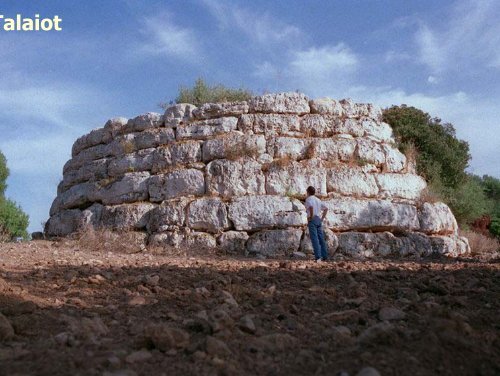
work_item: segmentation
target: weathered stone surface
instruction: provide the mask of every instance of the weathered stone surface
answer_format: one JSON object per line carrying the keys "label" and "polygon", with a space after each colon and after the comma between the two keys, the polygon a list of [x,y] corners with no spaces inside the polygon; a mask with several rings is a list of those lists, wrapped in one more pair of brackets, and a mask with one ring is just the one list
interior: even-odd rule
{"label": "weathered stone surface", "polygon": [[218,137],[204,142],[202,147],[203,151],[203,162],[208,162],[214,159],[226,159],[235,160],[244,157],[249,157],[256,158],[260,155],[266,152],[266,141],[263,135],[246,135],[239,131],[234,131],[223,137]]}
{"label": "weathered stone surface", "polygon": [[153,128],[157,128],[163,125],[163,116],[157,113],[150,112],[138,116],[132,119],[130,119],[124,127],[123,130],[124,133],[140,132],[149,129]]}
{"label": "weathered stone surface", "polygon": [[177,129],[177,140],[190,139],[195,139],[204,140],[210,137],[230,132],[231,131],[236,130],[237,126],[238,118],[234,117],[225,117],[221,118],[211,119],[206,120],[194,121],[186,125],[179,126]]}
{"label": "weathered stone surface", "polygon": [[143,203],[125,204],[103,207],[101,216],[100,225],[113,230],[123,231],[138,230],[145,228],[149,221],[149,214],[157,205],[145,202]]}
{"label": "weathered stone surface", "polygon": [[196,119],[207,119],[228,116],[238,116],[247,113],[249,108],[247,101],[242,101],[238,102],[211,103],[203,104],[192,112]]}
{"label": "weathered stone surface", "polygon": [[77,139],[73,145],[72,150],[72,155],[73,157],[80,153],[83,150],[96,145],[109,143],[112,139],[112,131],[108,128],[99,128],[93,130],[87,134]]}
{"label": "weathered stone surface", "polygon": [[148,241],[150,246],[151,246],[182,248],[188,248],[197,250],[217,248],[216,240],[213,235],[203,232],[195,232],[185,233],[174,231],[175,232],[169,231],[170,232],[152,234]]}
{"label": "weathered stone surface", "polygon": [[355,230],[365,230],[410,231],[419,230],[419,225],[416,207],[412,205],[399,203],[393,203],[387,200],[369,200],[347,199],[331,199],[323,201],[329,209],[326,218],[326,226],[334,231]]}
{"label": "weathered stone surface", "polygon": [[123,133],[123,130],[127,123],[128,123],[128,119],[123,117],[117,117],[109,120],[105,123],[104,128],[109,130],[111,133],[113,138],[117,135]]}
{"label": "weathered stone surface", "polygon": [[298,250],[302,233],[302,229],[289,229],[285,230],[266,230],[258,232],[250,236],[247,242],[247,248],[248,252],[268,256],[273,256],[287,254],[291,254]]}
{"label": "weathered stone surface", "polygon": [[304,205],[297,200],[278,196],[247,196],[235,198],[230,204],[228,212],[229,218],[233,223],[236,230],[255,230],[263,228],[276,227],[299,226],[305,225],[307,221]]}
{"label": "weathered stone surface", "polygon": [[175,139],[175,132],[170,128],[160,128],[158,129],[152,129],[137,133],[133,133],[126,136],[133,136],[132,143],[133,141],[134,150],[137,150],[153,148],[173,142]]}
{"label": "weathered stone surface", "polygon": [[223,159],[213,161],[208,164],[206,169],[207,173],[207,178],[206,185],[208,194],[215,194],[225,197],[240,196],[250,194],[265,194],[265,176],[261,169],[261,164],[252,159],[247,157],[239,160],[233,161]]}
{"label": "weathered stone surface", "polygon": [[384,150],[381,144],[377,143],[377,142],[365,139],[357,139],[357,148],[355,153],[355,157],[362,163],[371,163],[377,166],[377,167],[381,167],[385,165],[386,161]]}
{"label": "weathered stone surface", "polygon": [[82,212],[78,209],[74,209],[72,210],[64,210],[57,213],[51,216],[45,225],[44,231],[48,236],[59,237],[63,237],[75,232],[82,228]]}
{"label": "weathered stone surface", "polygon": [[58,195],[64,192],[71,187],[79,183],[96,181],[107,178],[108,172],[108,167],[109,159],[99,159],[101,160],[91,161],[89,163],[85,164],[78,169],[69,171],[65,174],[63,179],[58,188]]}
{"label": "weathered stone surface", "polygon": [[360,137],[364,136],[366,131],[363,127],[362,123],[358,120],[349,118],[347,118],[340,121],[336,122],[333,131],[336,134],[346,134],[351,135],[355,137]]}
{"label": "weathered stone surface", "polygon": [[311,146],[312,142],[311,140],[303,138],[285,137],[277,137],[272,145],[272,149],[271,154],[276,158],[290,158],[295,160],[300,159],[304,159],[307,152]]}
{"label": "weathered stone surface", "polygon": [[326,177],[326,171],[320,160],[306,160],[299,162],[292,161],[283,166],[278,164],[272,163],[269,170],[266,174],[266,193],[273,195],[304,195],[308,186],[315,186],[317,196],[325,196],[327,192]]}
{"label": "weathered stone surface", "polygon": [[249,112],[266,113],[291,114],[297,114],[302,115],[310,112],[309,101],[307,97],[302,93],[288,92],[289,93],[267,94],[255,97],[249,100]]}
{"label": "weathered stone surface", "polygon": [[388,142],[394,142],[393,133],[391,128],[388,124],[383,122],[379,122],[369,118],[364,118],[359,120],[360,125],[364,131],[365,136],[374,138],[379,141]]}
{"label": "weathered stone surface", "polygon": [[338,248],[338,252],[351,256],[371,257],[379,255],[382,256],[387,256],[397,251],[399,243],[397,238],[391,232],[375,233],[351,232],[340,233],[338,237],[339,244]]}
{"label": "weathered stone surface", "polygon": [[97,183],[83,183],[75,185],[71,187],[57,197],[54,201],[50,210],[51,215],[54,214],[60,210],[65,209],[76,208],[84,206],[91,202],[94,198],[97,191],[98,191],[98,187]]}
{"label": "weathered stone surface", "polygon": [[425,180],[420,176],[412,174],[398,174],[382,173],[375,176],[380,189],[380,196],[384,198],[401,198],[411,200],[417,200],[426,186]]}
{"label": "weathered stone surface", "polygon": [[163,117],[164,121],[164,125],[167,127],[176,127],[183,124],[188,123],[193,117],[192,112],[197,108],[193,104],[182,103],[180,104],[176,104],[169,107],[166,110]]}
{"label": "weathered stone surface", "polygon": [[[137,152],[118,157],[108,160],[108,164],[107,173],[110,177],[117,177],[122,176],[126,173],[135,172],[151,171],[153,164],[153,158],[156,148],[152,148],[150,149],[140,150]],[[103,179],[104,177],[99,178]]]}
{"label": "weathered stone surface", "polygon": [[466,254],[470,252],[470,248],[467,239],[462,237],[454,236],[430,236],[432,251],[437,254],[455,257]]}
{"label": "weathered stone surface", "polygon": [[347,161],[352,160],[356,146],[356,142],[352,137],[338,136],[334,136],[330,138],[307,138],[285,137],[277,137],[272,145],[272,155],[276,158],[290,158],[296,160],[316,158],[332,162],[337,161]]}
{"label": "weathered stone surface", "polygon": [[193,229],[216,233],[225,229],[229,228],[229,224],[226,204],[218,198],[200,198],[202,199],[197,199],[190,203],[188,207],[187,222],[187,226]]}
{"label": "weathered stone surface", "polygon": [[148,180],[151,175],[147,172],[133,172],[124,174],[122,178],[119,180],[110,179],[110,181],[99,181],[100,189],[94,191],[92,197],[93,201],[99,201],[106,205],[110,205],[140,201],[144,201],[148,199]]}
{"label": "weathered stone surface", "polygon": [[343,161],[343,162],[352,160],[355,151],[356,145],[356,141],[350,136],[343,135],[341,136],[335,136],[331,138],[323,139],[317,139],[314,144],[313,154],[318,158],[329,161]]}
{"label": "weathered stone surface", "polygon": [[194,169],[181,169],[162,175],[156,175],[151,177],[149,181],[149,194],[151,202],[157,202],[173,198],[184,196],[202,196],[205,192],[205,181],[203,173],[201,171]]}
{"label": "weathered stone surface", "polygon": [[344,115],[344,111],[342,106],[340,102],[334,99],[326,97],[324,98],[313,99],[309,101],[310,108],[312,114],[333,115],[338,117],[342,117]]}
{"label": "weathered stone surface", "polygon": [[170,231],[179,227],[184,226],[186,215],[186,208],[192,199],[186,198],[179,198],[177,199],[167,200],[163,201],[160,205],[153,209],[149,214],[149,221],[147,224],[147,229],[150,233]]}
{"label": "weathered stone surface", "polygon": [[[335,253],[338,247],[338,240],[337,236],[334,232],[327,228],[323,227],[324,237],[327,245],[329,256]],[[309,227],[305,227],[304,235],[300,243],[300,251],[306,254],[314,254],[314,253],[308,228]]]}
{"label": "weathered stone surface", "polygon": [[389,145],[383,144],[382,148],[385,154],[385,164],[384,168],[386,172],[401,172],[405,170],[407,163],[406,156],[402,153],[396,148]]}
{"label": "weathered stone surface", "polygon": [[443,235],[456,233],[458,230],[458,226],[456,220],[448,206],[441,202],[436,203],[424,203],[418,212],[420,224],[420,231],[429,234],[436,234]]}
{"label": "weathered stone surface", "polygon": [[329,137],[336,133],[335,129],[336,130],[341,122],[339,118],[331,115],[309,114],[300,117],[300,132],[308,137]]}
{"label": "weathered stone surface", "polygon": [[186,165],[191,165],[195,163],[201,162],[201,149],[199,141],[181,141],[157,148],[153,153],[152,172],[155,173],[163,172],[176,167]]}
{"label": "weathered stone surface", "polygon": [[327,178],[326,180],[328,192],[336,192],[344,195],[358,197],[375,197],[379,191],[375,178],[373,174],[366,173],[359,167],[337,166],[339,167],[329,168],[327,172]]}
{"label": "weathered stone surface", "polygon": [[237,126],[239,130],[247,134],[263,134],[267,137],[282,135],[295,135],[299,134],[300,128],[300,118],[296,115],[268,114],[246,114],[240,116]]}
{"label": "weathered stone surface", "polygon": [[109,144],[101,144],[94,146],[88,148],[83,150],[77,155],[71,159],[64,165],[63,170],[63,174],[65,174],[72,170],[76,170],[88,163],[94,160],[102,159],[108,157],[115,155],[113,151],[114,142]]}
{"label": "weathered stone surface", "polygon": [[225,251],[231,253],[244,253],[247,241],[249,237],[247,233],[242,231],[227,231],[218,237],[217,241],[220,248]]}

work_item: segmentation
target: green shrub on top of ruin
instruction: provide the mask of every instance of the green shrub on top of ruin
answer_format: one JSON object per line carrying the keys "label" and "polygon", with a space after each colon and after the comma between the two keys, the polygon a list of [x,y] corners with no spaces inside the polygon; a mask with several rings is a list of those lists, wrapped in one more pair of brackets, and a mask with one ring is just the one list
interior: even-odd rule
{"label": "green shrub on top of ruin", "polygon": [[[249,99],[254,95],[249,89],[240,88],[236,89],[227,87],[221,84],[211,85],[207,84],[204,79],[198,78],[192,87],[187,87],[181,86],[177,96],[175,99],[175,103],[187,103],[194,104],[196,107],[206,103],[215,103],[239,101],[244,101]],[[161,107],[165,109],[170,104],[162,103]]]}

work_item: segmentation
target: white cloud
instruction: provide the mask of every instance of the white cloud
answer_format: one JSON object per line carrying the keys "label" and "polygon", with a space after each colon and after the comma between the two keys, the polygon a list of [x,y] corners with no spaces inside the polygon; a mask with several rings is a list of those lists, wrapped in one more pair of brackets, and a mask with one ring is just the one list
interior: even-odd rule
{"label": "white cloud", "polygon": [[419,61],[426,65],[435,73],[451,70],[475,70],[486,67],[493,67],[500,68],[500,22],[500,2],[493,0],[485,0],[479,1],[468,0],[457,2],[447,18],[430,26],[421,22],[419,29],[415,34],[415,38],[419,52]]}
{"label": "white cloud", "polygon": [[204,0],[202,1],[217,20],[221,29],[235,28],[243,33],[251,40],[261,45],[268,46],[282,43],[289,44],[297,41],[297,39],[302,39],[304,35],[300,28],[286,23],[276,18],[265,12],[258,12],[254,10],[245,9],[227,1],[215,0]]}
{"label": "white cloud", "polygon": [[187,28],[183,28],[173,23],[169,14],[161,14],[163,15],[145,18],[143,22],[144,28],[141,32],[149,39],[138,49],[142,52],[153,55],[163,55],[169,57],[174,57],[186,60],[192,59],[201,53],[201,49],[195,34],[193,30]]}
{"label": "white cloud", "polygon": [[354,70],[358,64],[358,58],[344,43],[340,43],[335,46],[326,46],[319,48],[312,47],[307,50],[295,52],[294,57],[290,64],[292,70],[299,74],[312,74],[316,76],[328,75],[329,74],[336,71],[342,71],[342,72]]}

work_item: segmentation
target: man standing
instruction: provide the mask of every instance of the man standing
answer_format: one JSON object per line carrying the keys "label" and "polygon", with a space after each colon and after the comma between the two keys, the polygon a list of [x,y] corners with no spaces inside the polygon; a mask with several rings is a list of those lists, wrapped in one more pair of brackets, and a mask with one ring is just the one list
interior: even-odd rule
{"label": "man standing", "polygon": [[305,203],[308,221],[308,227],[316,261],[317,262],[326,261],[328,258],[328,251],[324,237],[324,234],[322,228],[322,221],[325,219],[328,209],[320,199],[315,196],[315,188],[310,185],[307,189],[307,197]]}

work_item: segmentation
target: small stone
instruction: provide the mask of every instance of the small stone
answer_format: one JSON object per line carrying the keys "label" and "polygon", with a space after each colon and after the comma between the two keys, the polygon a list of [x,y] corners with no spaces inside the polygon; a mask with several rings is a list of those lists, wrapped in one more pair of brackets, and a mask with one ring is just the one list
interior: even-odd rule
{"label": "small stone", "polygon": [[146,303],[146,299],[142,296],[138,296],[140,295],[132,297],[128,302],[128,305],[134,306],[145,305]]}
{"label": "small stone", "polygon": [[227,346],[226,343],[214,337],[210,336],[208,336],[206,340],[206,352],[211,355],[216,357],[223,358],[227,356],[231,355],[231,352]]}
{"label": "small stone", "polygon": [[293,252],[292,255],[293,258],[304,259],[307,257],[305,253],[304,252],[296,251],[297,252]]}
{"label": "small stone", "polygon": [[232,294],[226,291],[222,291],[223,298],[225,303],[232,307],[238,307],[238,304],[232,295]]}
{"label": "small stone", "polygon": [[381,308],[378,314],[379,319],[383,321],[397,320],[401,320],[405,318],[407,316],[404,312],[397,308],[393,307],[385,307]]}
{"label": "small stone", "polygon": [[145,281],[148,285],[153,286],[158,286],[160,278],[158,275],[153,275],[151,276],[147,276],[145,277]]}
{"label": "small stone", "polygon": [[356,375],[357,376],[380,376],[380,374],[375,368],[371,367],[365,367],[359,371]]}
{"label": "small stone", "polygon": [[238,326],[241,330],[245,332],[250,334],[254,334],[256,332],[256,328],[253,320],[251,316],[249,315],[244,315],[240,320]]}
{"label": "small stone", "polygon": [[132,353],[128,355],[124,360],[128,363],[136,363],[143,362],[149,360],[152,356],[152,355],[149,351],[145,350],[141,350]]}
{"label": "small stone", "polygon": [[171,327],[163,324],[149,325],[145,330],[145,337],[150,340],[155,347],[162,351],[168,351],[172,349],[181,349],[185,348],[189,345],[190,339],[189,333],[179,328]]}
{"label": "small stone", "polygon": [[1,313],[0,314],[0,341],[11,340],[14,336],[14,330],[9,320]]}

